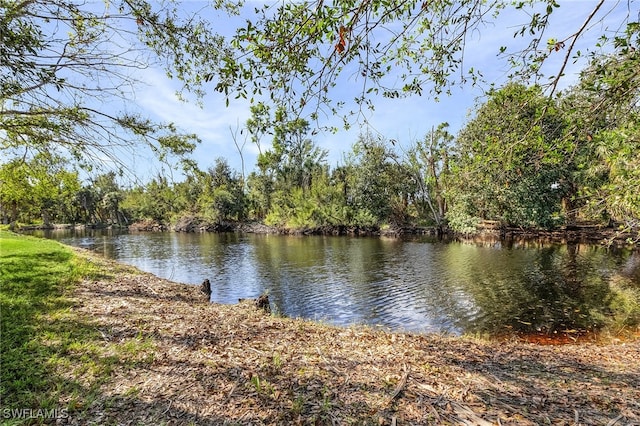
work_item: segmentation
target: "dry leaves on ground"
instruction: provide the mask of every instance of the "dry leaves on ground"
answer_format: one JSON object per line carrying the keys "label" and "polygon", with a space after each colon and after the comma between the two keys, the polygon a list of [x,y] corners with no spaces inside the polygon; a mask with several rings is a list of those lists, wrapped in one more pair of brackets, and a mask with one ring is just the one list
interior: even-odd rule
{"label": "dry leaves on ground", "polygon": [[132,341],[143,342],[133,361],[117,365],[90,408],[71,416],[70,422],[78,424],[212,424],[369,424],[373,425],[408,424],[527,425],[548,424],[563,425],[617,425],[640,424],[640,341],[602,345],[594,344],[543,346],[514,342],[488,342],[463,338],[383,332],[365,327],[340,328],[308,321],[267,315],[246,301],[237,305],[210,304],[197,287],[174,283],[94,258],[115,270],[112,277],[84,283],[74,295],[79,315],[91,322],[103,337],[105,353]]}

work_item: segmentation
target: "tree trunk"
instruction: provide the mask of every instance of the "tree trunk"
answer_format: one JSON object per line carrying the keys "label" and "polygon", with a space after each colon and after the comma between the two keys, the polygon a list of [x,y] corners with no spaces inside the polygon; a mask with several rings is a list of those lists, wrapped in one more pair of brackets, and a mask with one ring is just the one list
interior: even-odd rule
{"label": "tree trunk", "polygon": [[575,205],[573,203],[570,197],[562,197],[562,209],[564,213],[566,226],[571,227],[576,226],[576,222],[577,218]]}
{"label": "tree trunk", "polygon": [[50,215],[48,210],[44,209],[41,212],[41,214],[43,222],[43,227],[45,228],[49,228],[50,226]]}
{"label": "tree trunk", "polygon": [[12,231],[15,231],[17,226],[18,207],[17,202],[14,201],[11,206],[11,212],[9,229]]}

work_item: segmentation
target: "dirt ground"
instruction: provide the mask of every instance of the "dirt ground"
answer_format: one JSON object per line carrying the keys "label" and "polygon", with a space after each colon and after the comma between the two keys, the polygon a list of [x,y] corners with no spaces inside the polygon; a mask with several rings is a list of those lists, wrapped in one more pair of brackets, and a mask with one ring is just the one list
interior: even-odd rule
{"label": "dirt ground", "polygon": [[[73,296],[78,314],[101,332],[106,357],[114,345],[138,344],[141,348],[134,363],[115,364],[111,378],[102,384],[94,402],[80,415],[71,415],[70,424],[175,425],[351,424],[390,425],[429,424],[476,425],[640,425],[640,340],[546,346],[514,341],[491,342],[468,338],[383,332],[363,326],[343,328],[297,319],[282,318],[259,311],[250,301],[232,305],[210,304],[199,288],[171,282],[96,258],[92,260],[111,270],[110,277],[82,283]],[[79,374],[71,369],[66,374]]]}

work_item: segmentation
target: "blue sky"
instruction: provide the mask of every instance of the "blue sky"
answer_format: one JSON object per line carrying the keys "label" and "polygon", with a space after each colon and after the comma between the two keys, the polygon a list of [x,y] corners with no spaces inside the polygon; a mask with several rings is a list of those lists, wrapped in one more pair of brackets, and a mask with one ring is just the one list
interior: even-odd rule
{"label": "blue sky", "polygon": [[[176,123],[180,129],[198,134],[202,140],[193,156],[203,170],[213,164],[216,157],[224,157],[234,170],[241,172],[240,156],[233,142],[232,132],[243,127],[249,115],[247,102],[233,101],[226,108],[224,98],[215,92],[212,85],[200,108],[195,102],[182,102],[176,97],[177,83],[169,80],[162,69],[149,68],[138,77],[147,84],[137,89],[133,101],[148,117]],[[438,102],[428,96],[394,99],[379,98],[375,100],[375,111],[366,115],[372,129],[388,139],[395,139],[401,148],[424,137],[429,130],[442,122],[450,122],[450,130],[456,133],[468,119],[478,97],[482,96],[484,87],[467,86],[454,89],[452,96],[442,96]],[[465,66],[483,70],[487,82],[504,83],[509,70],[505,62],[497,57],[499,46],[507,45],[515,49],[523,41],[513,38],[514,31],[526,22],[526,16],[512,12],[502,16],[494,25],[487,27],[468,41],[465,56]],[[577,31],[598,2],[594,1],[560,1],[560,7],[552,14],[550,27],[544,35],[545,40],[549,38],[563,39]],[[636,20],[638,12],[633,3],[607,1],[591,25],[585,39],[578,43],[576,50],[595,43],[595,39],[605,32],[616,29],[630,12],[632,20]],[[348,131],[341,131],[335,134],[320,132],[312,138],[319,146],[329,151],[329,165],[334,166],[343,162],[343,158],[364,128],[355,126]],[[254,168],[258,150],[248,139],[243,150],[246,173]],[[156,174],[162,167],[151,161],[151,157],[143,155],[136,163],[139,172],[144,164],[150,176]],[[560,87],[565,87],[575,82],[577,73],[584,64],[570,64]],[[350,90],[357,85],[353,78],[345,78],[335,90],[335,95],[349,97]],[[561,51],[546,63],[547,73],[554,75],[559,68],[565,52]],[[213,13],[211,17],[216,25],[229,25],[229,17]],[[205,1],[185,1],[186,7],[198,9],[207,6]],[[245,142],[246,130],[243,135],[238,134],[238,143]],[[337,117],[334,124],[340,123]],[[264,140],[263,149],[268,142]]]}

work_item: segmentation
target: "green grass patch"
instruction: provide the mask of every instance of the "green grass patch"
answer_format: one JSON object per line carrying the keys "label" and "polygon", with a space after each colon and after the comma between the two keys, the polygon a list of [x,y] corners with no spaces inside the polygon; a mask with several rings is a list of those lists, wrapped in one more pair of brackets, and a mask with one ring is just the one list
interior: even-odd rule
{"label": "green grass patch", "polygon": [[[123,364],[123,358],[135,352],[136,341],[123,348],[115,348],[105,343],[95,324],[75,311],[71,292],[82,278],[104,276],[92,263],[74,254],[72,250],[54,241],[24,236],[0,230],[0,311],[1,325],[0,342],[2,353],[0,363],[0,422],[15,424],[51,423],[51,417],[77,415],[95,399],[101,386],[109,377],[115,367]],[[140,342],[139,345],[148,350],[149,342]]]}

